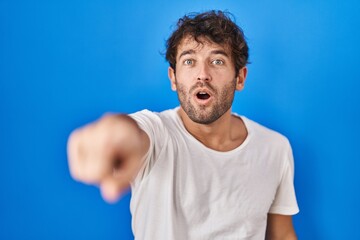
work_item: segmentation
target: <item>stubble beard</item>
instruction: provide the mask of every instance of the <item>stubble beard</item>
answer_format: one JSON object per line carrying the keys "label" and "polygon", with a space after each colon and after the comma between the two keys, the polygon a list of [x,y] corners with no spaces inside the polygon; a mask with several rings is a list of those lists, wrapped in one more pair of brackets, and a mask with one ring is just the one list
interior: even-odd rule
{"label": "stubble beard", "polygon": [[187,89],[181,84],[176,81],[178,97],[179,101],[182,108],[190,119],[195,122],[201,124],[211,124],[217,120],[225,113],[231,108],[234,99],[234,95],[236,87],[236,79],[235,79],[223,87],[220,91],[216,89],[206,82],[200,84],[212,90],[215,98],[210,106],[200,105],[196,105],[191,102],[192,94],[191,89],[195,88],[195,86],[190,89],[191,90]]}

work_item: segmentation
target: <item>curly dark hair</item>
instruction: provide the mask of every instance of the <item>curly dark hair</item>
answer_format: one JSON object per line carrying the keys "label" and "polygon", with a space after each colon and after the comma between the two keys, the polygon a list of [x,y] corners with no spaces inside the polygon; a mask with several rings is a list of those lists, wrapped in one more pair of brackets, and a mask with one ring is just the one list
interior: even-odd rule
{"label": "curly dark hair", "polygon": [[166,42],[166,59],[175,72],[177,49],[183,39],[190,36],[197,42],[202,43],[199,39],[200,37],[204,37],[215,43],[223,46],[229,49],[231,52],[236,74],[237,75],[240,69],[248,63],[249,51],[247,43],[243,32],[241,28],[237,26],[231,18],[233,16],[228,12],[214,10],[201,13],[192,13],[183,17],[178,20],[177,28],[168,39]]}

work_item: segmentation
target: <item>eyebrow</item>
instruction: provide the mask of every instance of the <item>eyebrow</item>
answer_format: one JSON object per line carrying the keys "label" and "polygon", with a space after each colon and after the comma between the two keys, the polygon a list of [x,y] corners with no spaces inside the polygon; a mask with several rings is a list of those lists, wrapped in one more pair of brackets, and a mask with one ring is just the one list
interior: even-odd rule
{"label": "eyebrow", "polygon": [[196,52],[193,50],[187,50],[183,51],[179,56],[179,60],[182,56],[187,55],[193,54]]}
{"label": "eyebrow", "polygon": [[[225,51],[221,50],[214,50],[210,52],[212,53],[210,54],[218,54],[222,55],[226,57],[230,57],[229,56]],[[183,51],[179,56],[179,59],[185,55],[187,55],[194,54],[195,52],[195,50],[187,50]]]}
{"label": "eyebrow", "polygon": [[215,50],[211,51],[211,54],[218,54],[226,56],[224,57],[229,57],[229,56],[225,51],[221,50]]}

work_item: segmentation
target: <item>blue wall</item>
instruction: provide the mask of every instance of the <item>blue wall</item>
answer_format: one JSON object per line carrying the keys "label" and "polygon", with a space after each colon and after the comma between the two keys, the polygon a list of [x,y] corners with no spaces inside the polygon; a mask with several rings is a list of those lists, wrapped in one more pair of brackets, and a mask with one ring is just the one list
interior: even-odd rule
{"label": "blue wall", "polygon": [[360,239],[358,227],[360,178],[359,173],[360,99],[358,92],[360,87],[360,4],[356,1],[220,1],[127,1],[76,0],[72,1],[22,1],[0,0],[0,239],[132,239],[129,206],[129,194],[115,205],[107,205],[101,198],[97,189],[73,181],[69,175],[65,150],[67,137],[71,130],[97,118],[107,111],[128,113],[145,108],[157,111],[177,106],[177,98],[167,79],[167,64],[160,53],[164,51],[164,43],[177,19],[187,12],[213,9],[226,9],[232,12],[246,33],[251,51],[251,63],[245,90],[237,94],[234,111],[247,116],[288,136],[293,146],[296,170],[295,183],[301,212],[293,218],[300,239]]}

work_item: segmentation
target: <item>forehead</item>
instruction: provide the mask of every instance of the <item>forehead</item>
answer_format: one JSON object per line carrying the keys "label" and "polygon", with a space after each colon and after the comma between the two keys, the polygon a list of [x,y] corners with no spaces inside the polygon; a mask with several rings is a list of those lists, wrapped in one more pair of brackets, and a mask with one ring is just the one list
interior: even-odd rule
{"label": "forehead", "polygon": [[176,58],[179,58],[184,51],[188,51],[191,50],[196,53],[204,50],[208,50],[209,52],[213,50],[221,50],[225,52],[229,57],[231,54],[229,47],[222,45],[216,43],[205,37],[198,37],[196,41],[195,38],[191,36],[188,36],[183,38],[178,46],[177,50],[177,54]]}

